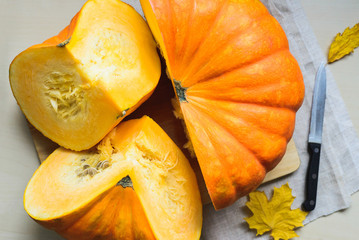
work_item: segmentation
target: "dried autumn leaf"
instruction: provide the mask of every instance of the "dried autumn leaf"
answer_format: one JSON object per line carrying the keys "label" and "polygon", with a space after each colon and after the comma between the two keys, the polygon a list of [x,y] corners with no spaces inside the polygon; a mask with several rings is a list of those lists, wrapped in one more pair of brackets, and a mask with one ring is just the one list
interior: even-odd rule
{"label": "dried autumn leaf", "polygon": [[244,219],[249,223],[249,228],[257,230],[257,235],[261,235],[267,231],[271,231],[271,236],[276,240],[282,239],[285,240],[298,236],[293,229],[304,225],[301,223],[304,221],[308,213],[304,212],[299,209],[291,210],[291,206],[295,197],[292,196],[291,189],[288,184],[288,183],[279,188],[274,188],[273,198],[269,202],[264,192],[255,191],[249,194],[250,199],[245,205],[253,212],[253,216]]}
{"label": "dried autumn leaf", "polygon": [[349,27],[345,29],[343,33],[338,33],[335,38],[330,47],[328,57],[328,62],[330,63],[340,59],[346,55],[353,52],[355,48],[359,47],[359,23],[354,26],[355,27],[349,28]]}

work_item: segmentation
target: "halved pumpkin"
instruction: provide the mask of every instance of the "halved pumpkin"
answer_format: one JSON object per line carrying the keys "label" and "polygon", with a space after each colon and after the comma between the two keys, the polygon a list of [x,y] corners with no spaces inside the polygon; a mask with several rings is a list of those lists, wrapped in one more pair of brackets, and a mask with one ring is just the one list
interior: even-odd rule
{"label": "halved pumpkin", "polygon": [[304,95],[304,87],[302,75],[296,60],[290,53],[286,36],[279,24],[260,1],[256,0],[141,0],[141,4],[150,27],[166,61],[169,77],[172,81],[184,120],[210,196],[216,209],[226,207],[256,188],[263,180],[267,172],[277,165],[286,151],[286,146],[292,135],[294,129],[296,112],[301,105]]}
{"label": "halved pumpkin", "polygon": [[98,142],[127,115],[133,111],[150,96],[157,84],[161,73],[160,61],[157,52],[155,42],[147,25],[141,16],[130,6],[118,0],[89,0],[66,28],[57,35],[40,44],[31,47],[18,55],[11,64],[9,77],[13,93],[20,107],[31,124],[46,136],[63,147],[75,150],[82,150],[90,148]]}
{"label": "halved pumpkin", "polygon": [[160,127],[148,116],[124,122],[110,132],[95,149],[80,152],[76,152],[60,148],[56,150],[42,163],[29,182],[24,195],[24,205],[27,212],[32,218],[44,226],[54,230],[68,239],[81,240],[104,239],[108,240],[123,239],[199,239],[202,225],[202,205],[199,191],[195,175],[187,159],[180,150]]}

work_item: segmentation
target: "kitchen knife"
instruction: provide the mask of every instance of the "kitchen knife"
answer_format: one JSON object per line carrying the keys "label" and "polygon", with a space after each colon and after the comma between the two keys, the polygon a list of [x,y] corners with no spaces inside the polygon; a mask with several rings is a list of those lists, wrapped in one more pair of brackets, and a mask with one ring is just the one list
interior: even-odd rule
{"label": "kitchen knife", "polygon": [[325,104],[326,94],[326,74],[325,63],[321,63],[316,75],[315,82],[312,104],[311,114],[310,127],[308,142],[308,150],[310,155],[310,159],[307,172],[306,181],[306,198],[302,205],[303,209],[306,211],[311,211],[316,207],[316,202],[318,179],[319,165],[322,140],[322,135],[324,115]]}

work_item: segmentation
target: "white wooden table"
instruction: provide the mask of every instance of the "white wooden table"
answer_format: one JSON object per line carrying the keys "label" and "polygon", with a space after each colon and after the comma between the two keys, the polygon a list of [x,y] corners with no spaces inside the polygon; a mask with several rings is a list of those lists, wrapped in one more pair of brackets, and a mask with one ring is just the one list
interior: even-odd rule
{"label": "white wooden table", "polygon": [[[58,235],[41,227],[28,217],[23,208],[22,198],[24,190],[28,181],[39,164],[30,133],[25,120],[16,104],[11,92],[8,81],[8,68],[11,61],[19,52],[30,46],[58,33],[70,20],[85,2],[84,0],[0,0],[0,117],[0,149],[0,239],[13,240],[50,240],[61,239]],[[348,26],[352,26],[359,21],[359,0],[301,0],[303,6],[321,47],[325,54],[336,33],[342,31]],[[318,239],[335,240],[339,239],[354,240],[358,239],[357,232],[358,232],[357,221],[359,217],[359,192],[352,196],[352,206],[348,209],[314,221],[298,231],[301,239]],[[333,73],[357,132],[359,131],[359,48],[354,54],[336,63],[329,66]]]}

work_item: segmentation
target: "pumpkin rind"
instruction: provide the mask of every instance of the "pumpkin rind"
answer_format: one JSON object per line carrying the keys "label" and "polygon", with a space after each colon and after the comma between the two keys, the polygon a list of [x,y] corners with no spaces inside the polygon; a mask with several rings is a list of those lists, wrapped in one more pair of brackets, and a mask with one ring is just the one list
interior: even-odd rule
{"label": "pumpkin rind", "polygon": [[57,35],[40,44],[33,46],[21,53],[11,62],[9,77],[13,93],[21,109],[31,124],[47,137],[64,147],[75,150],[89,149],[96,144],[114,127],[126,116],[133,111],[151,95],[158,82],[161,72],[160,62],[156,49],[156,45],[149,29],[142,17],[130,6],[118,0],[105,0],[101,1],[89,0],[66,28]]}
{"label": "pumpkin rind", "polygon": [[[195,175],[188,161],[180,150],[157,124],[147,116],[143,118],[124,122],[110,132],[97,147],[97,152],[94,149],[80,152],[75,152],[61,148],[57,149],[41,165],[29,182],[24,195],[24,205],[27,212],[34,220],[46,227],[56,231],[68,239],[107,239],[200,239],[202,224],[202,203]],[[98,160],[110,163],[103,169],[96,168],[98,172],[91,176],[80,174],[77,170],[88,163],[88,170]],[[132,181],[133,187],[124,187],[117,183],[128,175]]]}
{"label": "pumpkin rind", "polygon": [[[134,190],[129,187],[124,188],[120,186],[111,188],[104,196],[95,202],[87,212],[67,228],[60,232],[67,240],[108,239],[151,239],[155,240],[154,236],[142,206]],[[107,210],[111,207],[111,211]]]}
{"label": "pumpkin rind", "polygon": [[304,95],[304,86],[301,71],[296,61],[289,51],[288,42],[284,32],[279,24],[259,0],[220,0],[216,1],[194,0],[141,0],[146,18],[166,60],[169,75],[176,90],[180,86],[186,89],[184,99],[182,91],[178,97],[183,117],[210,196],[216,209],[224,208],[256,188],[262,182],[266,173],[278,164],[285,152],[287,143],[290,139],[294,129],[296,112],[301,105]]}

